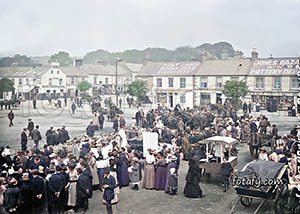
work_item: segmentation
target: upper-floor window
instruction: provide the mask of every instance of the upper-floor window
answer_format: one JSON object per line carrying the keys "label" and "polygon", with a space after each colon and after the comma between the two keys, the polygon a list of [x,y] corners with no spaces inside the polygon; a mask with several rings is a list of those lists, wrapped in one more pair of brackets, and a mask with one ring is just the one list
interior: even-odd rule
{"label": "upper-floor window", "polygon": [[97,77],[94,77],[93,82],[95,84],[97,84]]}
{"label": "upper-floor window", "polygon": [[291,88],[294,89],[298,89],[300,86],[300,80],[299,82],[298,77],[292,77],[291,80]]}
{"label": "upper-floor window", "polygon": [[174,87],[174,79],[172,78],[168,78],[168,83],[169,87]]}
{"label": "upper-floor window", "polygon": [[29,85],[29,78],[26,78],[26,84]]}
{"label": "upper-floor window", "polygon": [[105,80],[105,84],[108,84],[108,77],[106,77]]}
{"label": "upper-floor window", "polygon": [[71,84],[74,84],[75,82],[75,77],[71,77]]}
{"label": "upper-floor window", "polygon": [[200,82],[200,87],[203,88],[207,88],[208,85],[208,81],[207,77],[201,77]]}
{"label": "upper-floor window", "polygon": [[162,78],[157,78],[157,87],[162,87]]}
{"label": "upper-floor window", "polygon": [[49,85],[52,85],[52,80],[53,79],[49,78]]}
{"label": "upper-floor window", "polygon": [[222,77],[217,77],[216,80],[216,87],[218,88],[222,88],[222,85],[223,81]]}
{"label": "upper-floor window", "polygon": [[59,70],[57,70],[57,74],[59,74]]}
{"label": "upper-floor window", "polygon": [[264,77],[256,77],[256,89],[264,89],[265,87],[265,81]]}
{"label": "upper-floor window", "polygon": [[180,78],[180,88],[186,88],[186,78]]}
{"label": "upper-floor window", "polygon": [[273,80],[273,88],[276,89],[281,89],[282,88],[282,84],[281,77],[274,77]]}
{"label": "upper-floor window", "polygon": [[22,78],[19,78],[19,85],[22,85]]}
{"label": "upper-floor window", "polygon": [[53,74],[53,72],[55,71],[51,70],[51,74]]}
{"label": "upper-floor window", "polygon": [[239,77],[237,76],[232,76],[231,79],[231,81],[238,81],[239,79]]}
{"label": "upper-floor window", "polygon": [[59,79],[59,85],[62,85],[63,80],[61,79]]}

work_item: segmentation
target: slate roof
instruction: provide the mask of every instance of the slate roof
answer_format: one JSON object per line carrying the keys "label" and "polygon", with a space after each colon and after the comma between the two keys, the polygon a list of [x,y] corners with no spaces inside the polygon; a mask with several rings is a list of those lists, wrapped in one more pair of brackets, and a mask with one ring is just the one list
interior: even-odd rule
{"label": "slate roof", "polygon": [[81,68],[77,67],[60,67],[61,71],[65,74],[67,75],[65,76],[74,77],[88,77],[88,74],[85,72],[79,69]]}
{"label": "slate roof", "polygon": [[149,62],[139,71],[137,75],[138,77],[159,76],[191,76],[195,74],[199,68],[200,66],[200,62],[196,62],[192,61],[193,62]]}
{"label": "slate roof", "polygon": [[3,76],[12,77],[18,77],[22,78],[27,77],[33,77],[38,78],[42,76],[45,73],[52,67],[50,66],[43,66],[39,67],[34,67],[36,68],[28,67],[11,67],[3,69],[1,67],[0,72],[1,73],[5,73],[5,75]]}
{"label": "slate roof", "polygon": [[226,60],[208,60],[203,63],[195,75],[198,76],[242,76],[247,75],[250,70],[253,63],[250,59],[230,59]]}

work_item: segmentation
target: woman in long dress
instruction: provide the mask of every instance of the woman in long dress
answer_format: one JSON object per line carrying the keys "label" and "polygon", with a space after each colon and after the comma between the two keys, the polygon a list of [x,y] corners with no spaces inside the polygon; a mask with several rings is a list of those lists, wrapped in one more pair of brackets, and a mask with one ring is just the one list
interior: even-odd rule
{"label": "woman in long dress", "polygon": [[154,169],[155,158],[151,151],[150,151],[148,155],[146,155],[146,164],[144,168],[144,173],[143,180],[142,184],[143,188],[149,189],[153,189],[155,186],[155,167]]}
{"label": "woman in long dress", "polygon": [[196,156],[193,156],[191,162],[190,161],[188,172],[186,176],[186,183],[184,189],[184,195],[189,198],[198,198],[202,197],[202,193],[203,194],[199,184],[200,178],[200,173],[198,161]]}
{"label": "woman in long dress", "polygon": [[170,157],[169,162],[167,165],[166,175],[166,179],[165,188],[164,188],[166,193],[170,192],[169,191],[168,185],[170,174],[170,170],[171,168],[175,168],[176,170],[177,166],[175,162],[177,159],[177,157],[173,155],[173,156]]}
{"label": "woman in long dress", "polygon": [[158,160],[157,160],[155,165],[156,165],[155,182],[155,190],[163,190],[165,189],[166,179],[166,161],[162,153],[158,155]]}
{"label": "woman in long dress", "polygon": [[96,160],[94,156],[94,153],[90,152],[89,155],[89,160],[88,165],[89,163],[90,170],[92,177],[92,183],[94,191],[95,189],[99,189],[99,183],[100,185],[99,179],[98,172],[97,174]]}
{"label": "woman in long dress", "polygon": [[120,186],[125,187],[123,186],[127,186],[129,185],[129,181],[128,166],[128,160],[127,155],[124,148],[122,148],[122,153],[120,157],[121,161],[121,181]]}
{"label": "woman in long dress", "polygon": [[69,171],[68,172],[70,179],[68,185],[67,183],[68,193],[68,199],[67,206],[71,208],[72,209],[74,209],[76,205],[77,194],[77,190],[76,185],[78,178],[78,174],[76,169],[75,171],[76,163],[77,162],[70,162],[68,167]]}

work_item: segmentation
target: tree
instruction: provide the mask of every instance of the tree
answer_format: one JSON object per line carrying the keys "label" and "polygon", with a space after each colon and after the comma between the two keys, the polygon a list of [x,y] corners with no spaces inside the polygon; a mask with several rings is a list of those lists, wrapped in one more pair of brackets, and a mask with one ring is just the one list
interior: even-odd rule
{"label": "tree", "polygon": [[145,86],[143,81],[138,80],[133,82],[129,84],[128,83],[127,89],[127,93],[131,95],[132,96],[136,96],[137,98],[138,103],[140,104],[141,97],[146,95],[146,94],[148,90]]}
{"label": "tree", "polygon": [[64,67],[67,66],[71,65],[73,62],[72,58],[70,57],[69,53],[62,51],[58,52],[57,54],[51,55],[49,60],[47,61],[50,63],[54,62],[58,62],[60,66]]}
{"label": "tree", "polygon": [[0,82],[0,94],[2,98],[3,92],[15,91],[14,90],[14,82],[6,77],[5,77],[1,79]]}
{"label": "tree", "polygon": [[241,97],[245,97],[248,91],[248,87],[245,81],[240,81],[235,80],[231,81],[227,81],[224,86],[223,93],[224,93],[226,97],[231,98],[234,104],[235,108],[235,110],[238,110],[238,102]]}
{"label": "tree", "polygon": [[19,66],[26,66],[28,67],[33,66],[33,62],[30,57],[28,57],[25,55],[16,54],[14,57],[4,57],[0,59],[0,67],[9,67],[14,63],[15,63]]}
{"label": "tree", "polygon": [[84,81],[80,82],[77,86],[78,90],[85,93],[86,91],[92,87],[91,84],[86,81]]}

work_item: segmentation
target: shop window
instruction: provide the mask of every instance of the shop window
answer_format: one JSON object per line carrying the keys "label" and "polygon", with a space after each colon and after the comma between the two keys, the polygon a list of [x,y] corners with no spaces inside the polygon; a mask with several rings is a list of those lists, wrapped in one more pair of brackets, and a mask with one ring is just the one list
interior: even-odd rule
{"label": "shop window", "polygon": [[281,77],[274,77],[273,80],[273,88],[276,89],[281,89],[282,88],[282,84]]}
{"label": "shop window", "polygon": [[207,88],[208,84],[208,78],[206,77],[201,77],[200,82],[200,87],[203,88]]}
{"label": "shop window", "polygon": [[256,77],[256,89],[264,89],[265,88],[265,84],[264,77]]}
{"label": "shop window", "polygon": [[157,78],[157,87],[162,87],[162,78]]}
{"label": "shop window", "polygon": [[292,89],[296,89],[300,88],[300,82],[297,77],[292,77],[291,80],[291,87]]}
{"label": "shop window", "polygon": [[168,78],[168,83],[169,87],[174,87],[174,79],[172,78]]}
{"label": "shop window", "polygon": [[202,93],[200,95],[200,104],[203,105],[210,104],[210,94]]}
{"label": "shop window", "polygon": [[180,88],[186,88],[186,78],[180,78]]}
{"label": "shop window", "polygon": [[22,78],[19,78],[19,85],[22,85]]}

